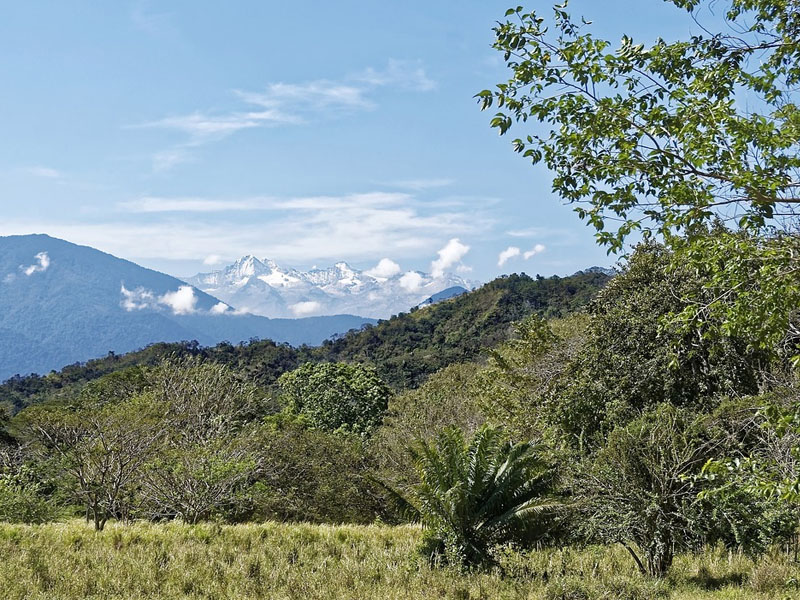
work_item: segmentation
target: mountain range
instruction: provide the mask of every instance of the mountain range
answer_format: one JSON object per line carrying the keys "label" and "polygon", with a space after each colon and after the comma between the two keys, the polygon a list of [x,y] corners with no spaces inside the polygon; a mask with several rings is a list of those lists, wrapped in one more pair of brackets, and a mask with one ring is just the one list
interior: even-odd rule
{"label": "mountain range", "polygon": [[0,381],[13,375],[47,371],[112,352],[126,352],[160,341],[196,340],[206,346],[225,340],[235,343],[256,337],[294,344],[318,344],[334,335],[371,323],[373,319],[350,315],[320,316],[298,319],[271,319],[241,312],[238,308],[180,280],[94,249],[43,235],[0,237]]}
{"label": "mountain range", "polygon": [[201,273],[186,279],[187,283],[242,311],[267,317],[300,317],[314,315],[353,314],[380,319],[384,319],[419,305],[451,288],[453,293],[474,288],[476,284],[453,274],[446,273],[436,276],[418,271],[401,272],[399,266],[385,259],[373,270],[359,270],[344,262],[339,262],[329,268],[304,271],[280,265],[270,259],[260,259],[254,256],[244,256],[231,265],[209,273]]}

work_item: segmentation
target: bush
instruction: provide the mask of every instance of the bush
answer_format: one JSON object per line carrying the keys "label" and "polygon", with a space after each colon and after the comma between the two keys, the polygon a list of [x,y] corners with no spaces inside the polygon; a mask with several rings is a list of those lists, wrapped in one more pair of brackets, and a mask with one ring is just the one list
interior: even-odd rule
{"label": "bush", "polygon": [[58,514],[58,508],[43,495],[41,484],[32,477],[28,470],[23,468],[15,474],[8,473],[0,475],[0,521],[26,523],[42,523],[54,520]]}

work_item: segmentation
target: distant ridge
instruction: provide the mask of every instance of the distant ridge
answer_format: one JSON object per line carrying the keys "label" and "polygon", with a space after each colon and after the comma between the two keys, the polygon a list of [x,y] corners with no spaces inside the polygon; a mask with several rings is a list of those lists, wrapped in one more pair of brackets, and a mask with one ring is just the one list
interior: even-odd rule
{"label": "distant ridge", "polygon": [[404,311],[449,288],[458,287],[465,290],[474,288],[476,284],[453,274],[446,273],[436,276],[418,271],[402,271],[398,265],[388,260],[382,261],[375,269],[359,270],[344,262],[338,262],[327,268],[304,271],[279,265],[273,260],[247,255],[225,268],[208,273],[202,273],[186,279],[187,283],[232,305],[251,313],[269,317],[289,317],[338,314],[355,314],[376,318],[386,318]]}
{"label": "distant ridge", "polygon": [[234,343],[252,338],[268,338],[292,344],[318,344],[329,337],[375,321],[352,315],[325,316],[308,319],[272,319],[236,312],[232,306],[171,276],[151,270],[92,248],[38,234],[32,235],[0,237],[0,381],[16,374],[45,373],[68,364],[101,356],[109,352],[124,353],[155,342],[193,340],[209,346],[226,339]]}
{"label": "distant ridge", "polygon": [[439,292],[431,296],[419,304],[418,307],[429,306],[438,302],[452,298],[468,292],[468,290],[460,286],[453,286]]}

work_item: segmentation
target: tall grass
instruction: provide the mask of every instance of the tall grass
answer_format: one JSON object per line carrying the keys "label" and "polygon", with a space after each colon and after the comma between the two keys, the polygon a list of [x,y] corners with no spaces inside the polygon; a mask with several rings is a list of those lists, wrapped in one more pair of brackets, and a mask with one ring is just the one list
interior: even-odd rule
{"label": "tall grass", "polygon": [[274,523],[229,526],[139,523],[127,526],[111,523],[104,532],[95,532],[82,521],[34,526],[0,524],[0,596],[3,600],[164,599],[182,598],[225,599],[411,599],[450,598],[458,599],[627,600],[683,599],[736,600],[800,598],[800,569],[780,553],[757,561],[715,548],[700,555],[678,557],[669,578],[663,581],[648,580],[636,573],[626,552],[622,548],[552,549],[520,554],[509,550],[500,553],[501,570],[489,573],[464,573],[432,567],[416,550],[422,532],[416,527],[291,525]]}

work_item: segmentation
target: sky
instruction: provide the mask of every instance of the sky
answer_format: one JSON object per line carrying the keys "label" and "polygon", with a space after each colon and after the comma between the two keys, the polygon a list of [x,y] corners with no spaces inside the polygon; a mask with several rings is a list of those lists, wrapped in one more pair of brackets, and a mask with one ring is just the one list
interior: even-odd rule
{"label": "sky", "polygon": [[[455,2],[350,0],[293,2],[268,0],[83,2],[70,0],[2,2],[0,17],[0,235],[43,233],[87,245],[173,275],[187,276],[221,267],[248,253],[297,268],[324,267],[341,260],[363,269],[397,264],[401,270],[453,271],[479,282],[512,272],[567,275],[592,265],[611,266],[617,259],[595,244],[591,230],[552,193],[549,172],[511,152],[511,136],[499,137],[489,126],[490,114],[480,112],[473,95],[508,78],[501,54],[491,48],[493,27],[510,3],[481,0]],[[684,37],[694,27],[685,14],[660,0],[570,2],[571,12],[592,19],[595,33],[617,39],[625,32],[639,42]],[[538,1],[526,5],[549,14],[550,2]]]}

